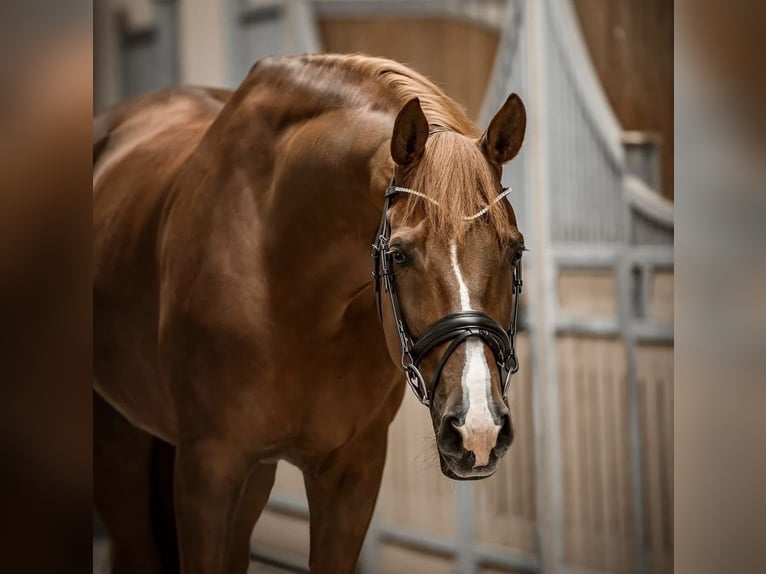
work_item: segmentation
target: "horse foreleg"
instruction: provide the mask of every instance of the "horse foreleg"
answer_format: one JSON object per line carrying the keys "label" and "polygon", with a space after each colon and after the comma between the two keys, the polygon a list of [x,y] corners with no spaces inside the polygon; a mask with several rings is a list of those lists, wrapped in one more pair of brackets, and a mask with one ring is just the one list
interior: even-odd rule
{"label": "horse foreleg", "polygon": [[174,495],[181,567],[182,574],[219,574],[225,571],[234,535],[238,504],[252,466],[242,452],[233,448],[227,439],[199,441],[188,445],[182,442],[178,445],[176,454]]}
{"label": "horse foreleg", "polygon": [[[169,475],[163,480],[160,472],[166,464],[171,466],[172,448],[167,446],[159,451],[158,439],[133,426],[118,412],[94,392],[93,418],[94,434],[94,502],[108,532],[111,545],[111,574],[133,574],[137,572],[149,574],[167,574],[177,572],[177,557],[175,545],[175,532],[172,526],[172,492]],[[167,504],[168,513],[162,512]]]}
{"label": "horse foreleg", "polygon": [[274,481],[277,464],[257,464],[249,477],[243,494],[238,506],[236,522],[229,555],[229,566],[227,570],[228,574],[243,574],[247,571],[250,560],[250,541],[254,527],[268,500]]}
{"label": "horse foreleg", "polygon": [[335,453],[317,469],[306,470],[304,474],[310,514],[310,570],[312,574],[352,574],[355,570],[357,561],[374,508],[382,477],[386,451],[386,428],[372,440],[358,441],[356,445],[348,445]]}

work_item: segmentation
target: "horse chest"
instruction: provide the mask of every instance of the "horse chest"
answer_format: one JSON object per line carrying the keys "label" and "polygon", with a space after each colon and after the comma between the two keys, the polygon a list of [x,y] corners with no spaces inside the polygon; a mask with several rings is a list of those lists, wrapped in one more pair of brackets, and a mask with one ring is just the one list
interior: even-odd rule
{"label": "horse chest", "polygon": [[342,448],[359,437],[386,431],[401,403],[404,387],[396,369],[390,371],[386,369],[367,374],[366,378],[353,378],[329,371],[327,380],[315,380],[313,391],[307,396],[300,416],[302,421],[298,440],[293,445],[293,456],[301,463],[310,463]]}

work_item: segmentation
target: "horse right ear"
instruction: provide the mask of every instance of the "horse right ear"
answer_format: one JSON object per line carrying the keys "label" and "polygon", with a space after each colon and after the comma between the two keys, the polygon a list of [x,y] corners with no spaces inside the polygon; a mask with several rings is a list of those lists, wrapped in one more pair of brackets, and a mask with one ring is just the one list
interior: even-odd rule
{"label": "horse right ear", "polygon": [[391,142],[391,155],[394,161],[401,167],[409,166],[419,161],[423,154],[429,129],[428,122],[423,112],[418,98],[413,98],[403,107],[397,116],[394,127]]}
{"label": "horse right ear", "polygon": [[518,94],[512,93],[491,121],[483,139],[483,148],[487,157],[497,165],[501,166],[515,157],[520,150],[524,139],[526,124],[526,113],[524,105]]}

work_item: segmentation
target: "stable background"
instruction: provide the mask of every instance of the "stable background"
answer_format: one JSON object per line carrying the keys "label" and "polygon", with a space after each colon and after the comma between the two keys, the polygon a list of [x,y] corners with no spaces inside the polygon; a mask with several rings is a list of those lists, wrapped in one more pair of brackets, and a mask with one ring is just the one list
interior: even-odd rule
{"label": "stable background", "polygon": [[[389,434],[390,450],[382,490],[361,558],[359,572],[492,574],[524,572],[661,573],[673,570],[673,6],[672,0],[97,0],[94,4],[94,105],[97,110],[126,97],[174,84],[237,87],[256,60],[267,55],[313,52],[360,52],[397,59],[432,78],[469,111],[482,128],[511,91],[520,92],[530,117],[524,149],[503,175],[527,243],[520,349],[521,369],[512,381],[510,399],[517,436],[495,477],[467,484],[448,481],[438,469],[429,418],[409,393]],[[305,571],[309,546],[306,503],[300,473],[283,462],[269,505],[253,532],[253,572]],[[105,572],[103,538],[94,542],[94,572]]]}

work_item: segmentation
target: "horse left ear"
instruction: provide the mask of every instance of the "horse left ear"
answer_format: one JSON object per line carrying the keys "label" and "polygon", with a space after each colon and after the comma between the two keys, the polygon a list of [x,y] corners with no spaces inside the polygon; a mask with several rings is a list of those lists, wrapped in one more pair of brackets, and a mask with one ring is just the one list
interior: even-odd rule
{"label": "horse left ear", "polygon": [[526,124],[526,114],[525,107],[520,97],[513,92],[490,122],[489,126],[482,139],[482,148],[489,159],[500,166],[514,158],[521,148],[524,139]]}
{"label": "horse left ear", "polygon": [[428,122],[423,112],[417,97],[408,101],[403,107],[396,118],[391,141],[391,155],[394,161],[401,167],[405,167],[415,164],[423,155],[429,127]]}

